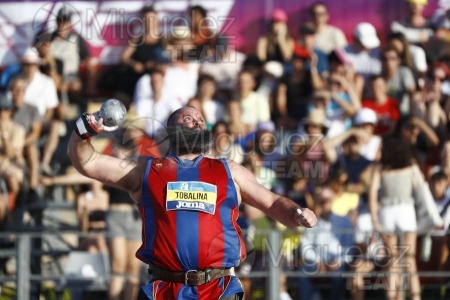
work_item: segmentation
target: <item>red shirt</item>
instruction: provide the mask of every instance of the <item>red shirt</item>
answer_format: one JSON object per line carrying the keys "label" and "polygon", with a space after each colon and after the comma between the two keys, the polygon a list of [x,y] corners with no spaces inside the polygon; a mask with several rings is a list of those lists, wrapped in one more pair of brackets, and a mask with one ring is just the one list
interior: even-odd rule
{"label": "red shirt", "polygon": [[378,122],[375,129],[375,134],[383,136],[388,132],[391,126],[392,122],[396,123],[400,119],[399,106],[399,102],[390,97],[387,97],[387,101],[383,104],[377,104],[375,100],[371,99],[362,101],[362,107],[369,108],[376,112]]}

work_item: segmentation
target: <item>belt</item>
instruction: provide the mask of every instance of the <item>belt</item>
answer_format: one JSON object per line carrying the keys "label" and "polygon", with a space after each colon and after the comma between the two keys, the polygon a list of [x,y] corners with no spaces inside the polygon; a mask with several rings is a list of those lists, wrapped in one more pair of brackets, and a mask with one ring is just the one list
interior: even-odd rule
{"label": "belt", "polygon": [[154,266],[150,266],[148,270],[148,274],[152,275],[154,280],[159,280],[178,283],[182,283],[186,285],[192,285],[196,286],[205,284],[215,279],[221,278],[230,275],[234,275],[234,268],[215,268],[203,270],[191,270],[184,272],[176,272],[168,271]]}

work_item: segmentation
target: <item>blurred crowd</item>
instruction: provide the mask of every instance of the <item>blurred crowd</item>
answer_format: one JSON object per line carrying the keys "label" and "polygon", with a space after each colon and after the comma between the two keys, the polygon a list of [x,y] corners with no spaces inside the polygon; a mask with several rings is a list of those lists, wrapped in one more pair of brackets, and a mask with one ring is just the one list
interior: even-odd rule
{"label": "blurred crowd", "polygon": [[[249,277],[252,270],[264,270],[263,257],[266,253],[265,235],[259,230],[276,229],[283,233],[283,271],[301,271],[306,274],[356,272],[346,278],[332,275],[326,281],[330,286],[329,299],[340,299],[348,294],[353,299],[364,299],[368,275],[378,271],[388,271],[383,280],[387,299],[401,299],[407,284],[409,299],[429,298],[421,286],[417,270],[449,271],[450,177],[450,10],[439,9],[430,16],[423,15],[428,0],[404,0],[407,18],[393,21],[386,38],[382,40],[374,25],[360,20],[349,42],[341,29],[328,23],[330,16],[326,4],[318,1],[309,7],[309,17],[297,28],[289,28],[287,12],[275,8],[265,34],[259,37],[253,53],[239,53],[227,36],[215,32],[207,26],[208,12],[201,6],[191,6],[185,15],[191,27],[175,26],[162,36],[157,11],[151,4],[141,9],[143,27],[124,49],[118,65],[100,67],[93,64],[88,48],[78,34],[72,30],[71,11],[63,7],[57,14],[57,27],[54,32],[42,31],[36,37],[32,47],[25,50],[19,64],[2,66],[0,85],[3,91],[0,97],[0,222],[5,231],[14,223],[13,212],[30,195],[44,195],[53,184],[71,189],[80,231],[107,232],[108,240],[101,236],[79,240],[79,248],[109,253],[112,271],[109,299],[134,299],[138,291],[140,264],[133,256],[140,245],[140,218],[128,194],[102,185],[74,172],[65,154],[67,140],[72,131],[74,121],[83,111],[95,111],[106,98],[120,99],[128,107],[128,119],[123,129],[113,135],[92,139],[96,150],[123,158],[141,155],[161,156],[168,152],[163,133],[168,116],[184,105],[194,106],[202,112],[215,139],[215,145],[208,155],[231,159],[247,167],[262,185],[315,211],[320,219],[316,228],[304,231],[284,228],[252,207],[241,207],[240,225],[247,233],[249,253],[253,253],[253,261],[243,261],[238,273],[246,290],[246,299],[252,299],[258,281]],[[281,299],[311,299],[324,281],[313,277],[289,278],[283,274],[280,279]],[[429,209],[430,201],[439,217],[420,216],[418,205]],[[449,276],[436,282],[447,287],[447,298]]]}

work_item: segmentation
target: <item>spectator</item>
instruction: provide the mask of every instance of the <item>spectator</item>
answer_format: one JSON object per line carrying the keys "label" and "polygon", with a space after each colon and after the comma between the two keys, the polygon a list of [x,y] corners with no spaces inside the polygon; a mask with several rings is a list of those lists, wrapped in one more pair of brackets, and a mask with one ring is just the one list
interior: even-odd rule
{"label": "spectator", "polygon": [[382,136],[394,133],[399,119],[400,118],[399,105],[398,101],[395,100],[388,96],[387,91],[388,91],[385,79],[381,76],[375,76],[371,78],[371,91],[374,98],[372,99],[367,99],[363,101],[362,106],[369,109],[373,110],[376,114],[377,122],[374,133],[378,135]]}
{"label": "spectator", "polygon": [[22,184],[24,175],[24,168],[23,150],[25,139],[25,131],[23,127],[13,121],[13,106],[12,99],[5,94],[1,94],[0,97],[0,177],[5,180],[7,186],[8,200],[8,210],[11,211],[14,209],[18,193]]}
{"label": "spectator", "polygon": [[[315,46],[315,34],[316,30],[315,26],[311,23],[305,23],[299,27],[299,34],[297,39],[297,43],[304,48],[309,52],[311,56],[315,56],[314,60],[318,61],[316,66],[319,73],[323,78],[327,78],[329,74],[328,58],[326,54]],[[305,68],[311,68],[309,61]]]}
{"label": "spectator", "polygon": [[159,27],[158,15],[153,5],[145,5],[141,11],[141,15],[143,22],[143,28],[140,28],[141,32],[132,40],[128,42],[127,46],[122,53],[120,59],[121,64],[127,68],[124,74],[115,74],[120,75],[121,79],[116,82],[131,96],[138,79],[145,73],[156,67],[157,64],[166,60],[164,56],[164,45]]}
{"label": "spectator", "polygon": [[87,90],[92,93],[95,88],[93,77],[94,74],[89,51],[81,36],[73,31],[73,25],[71,20],[73,12],[65,4],[63,7],[57,12],[56,19],[57,29],[52,33],[51,50],[54,57],[62,61],[63,65],[63,85],[62,90],[69,94],[69,99],[78,104],[80,100],[79,98],[83,89],[83,85],[79,74],[81,62],[85,63],[86,69],[88,73],[87,82]]}
{"label": "spectator", "polygon": [[270,61],[277,61],[283,63],[291,60],[294,42],[289,33],[287,23],[288,17],[285,11],[279,8],[274,10],[271,21],[270,21],[266,35],[259,37],[256,48],[258,58],[263,62]]}
{"label": "spectator", "polygon": [[33,105],[38,109],[40,115],[44,122],[49,122],[53,117],[55,109],[58,105],[58,100],[56,86],[52,79],[39,71],[39,65],[43,64],[43,59],[39,57],[36,48],[27,48],[24,53],[21,60],[23,69],[21,76],[27,83],[27,87],[25,93],[25,103]]}
{"label": "spectator", "polygon": [[428,0],[405,0],[407,5],[407,9],[408,15],[406,19],[392,22],[391,27],[391,31],[396,32],[400,32],[404,34],[406,38],[410,43],[418,45],[422,45],[428,41],[433,34],[433,30],[431,28],[431,23],[428,19],[423,16],[424,9],[428,2]]}
{"label": "spectator", "polygon": [[399,55],[394,48],[387,48],[383,50],[382,57],[382,76],[386,79],[388,95],[392,97],[398,101],[400,105],[400,111],[402,115],[406,115],[410,113],[412,105],[411,104],[411,100],[416,89],[416,83],[411,69],[401,65],[401,60]]}
{"label": "spectator", "polygon": [[196,54],[196,59],[201,61],[205,59],[213,51],[216,33],[212,31],[208,24],[207,11],[203,6],[195,5],[189,8],[189,15],[191,23],[190,34],[192,43],[195,47],[194,50]]}
{"label": "spectator", "polygon": [[331,210],[335,215],[342,216],[347,216],[355,225],[358,212],[359,202],[359,195],[353,191],[347,190],[347,185],[349,181],[349,174],[347,170],[342,167],[336,167],[331,169],[330,174],[328,180],[328,185],[334,194],[334,198],[332,204]]}
{"label": "spectator", "polygon": [[[436,230],[433,230],[432,234],[435,236],[447,236],[450,224],[450,195],[447,193],[450,187],[449,180],[448,176],[442,171],[439,171],[431,175],[429,182],[430,190],[432,194],[439,212],[444,221],[444,227]],[[445,264],[446,258],[440,260]]]}
{"label": "spectator", "polygon": [[216,93],[216,83],[215,79],[211,76],[207,75],[201,75],[198,81],[198,86],[196,98],[200,100],[202,109],[202,114],[206,119],[206,123],[208,128],[212,128],[217,122],[223,119],[224,113],[224,108],[222,104],[217,100],[213,99]]}
{"label": "spectator", "polygon": [[[400,298],[403,290],[402,286],[398,284],[404,266],[408,275],[411,299],[421,299],[419,278],[417,272],[415,255],[416,247],[416,238],[417,224],[414,207],[413,190],[424,179],[418,167],[414,165],[411,150],[408,142],[403,139],[390,138],[383,142],[381,165],[374,170],[369,193],[369,207],[374,228],[378,232],[382,233],[389,257],[388,274],[386,293],[388,299]],[[403,264],[399,258],[399,245],[405,251]]]}
{"label": "spectator", "polygon": [[[195,96],[199,70],[199,63],[195,61],[190,60],[190,54],[192,47],[189,35],[189,28],[185,27],[179,27],[174,29],[174,35],[170,38],[167,50],[170,55],[171,63],[165,67],[163,67],[165,73],[164,84],[164,91],[177,105],[181,106],[186,104],[188,100]],[[142,98],[147,98],[151,97],[151,87],[149,74],[144,74],[138,81],[136,85],[133,98],[135,103]]]}
{"label": "spectator", "polygon": [[230,134],[227,123],[223,121],[219,121],[215,123],[212,129],[212,134],[214,138],[215,142],[214,146],[211,150],[211,156],[215,158],[224,158],[232,160],[238,164],[241,164],[243,161],[243,154],[244,152],[240,145],[234,143]]}
{"label": "spectator", "polygon": [[28,176],[29,174],[29,184],[31,189],[34,190],[38,187],[39,167],[38,139],[39,139],[42,126],[42,120],[36,107],[25,102],[24,98],[26,87],[26,81],[22,78],[19,77],[12,80],[10,84],[10,90],[14,108],[14,114],[13,121],[22,126],[25,130],[24,153],[29,169]]}
{"label": "spectator", "polygon": [[[341,299],[345,287],[341,273],[347,270],[350,252],[349,252],[354,245],[354,236],[352,232],[352,225],[351,221],[348,217],[338,216],[332,212],[332,204],[335,196],[332,190],[328,187],[323,187],[318,194],[316,202],[316,214],[319,216],[317,225],[311,230],[305,231],[302,237],[301,243],[302,263],[299,270],[309,275],[318,274],[330,274],[331,288],[330,299]],[[300,277],[299,284],[300,299],[303,300],[313,299],[316,290],[309,276]]]}
{"label": "spectator", "polygon": [[[106,216],[107,230],[110,254],[112,276],[109,283],[108,295],[110,300],[123,299],[132,300],[137,299],[139,291],[139,284],[140,262],[135,256],[136,251],[138,250],[142,242],[141,237],[142,222],[134,201],[128,193],[111,187],[105,189],[109,192],[110,208]],[[117,142],[113,148],[113,155],[122,159],[126,157],[133,157],[134,153],[132,149],[128,149],[128,144],[123,145]]]}
{"label": "spectator", "polygon": [[341,48],[347,46],[347,41],[345,36],[341,29],[328,24],[329,16],[327,8],[324,2],[316,2],[311,6],[310,11],[314,24],[316,28],[315,37],[314,43],[316,48],[322,51],[326,54],[330,54],[333,50]]}
{"label": "spectator", "polygon": [[239,74],[238,83],[238,90],[237,90],[242,109],[242,121],[250,127],[250,131],[255,130],[258,122],[266,121],[270,120],[270,114],[269,101],[260,95],[253,91],[256,84],[255,79],[249,71],[243,71]]}
{"label": "spectator", "polygon": [[310,70],[306,70],[305,65],[306,61],[311,57],[309,53],[300,46],[296,45],[292,61],[293,68],[293,72],[282,77],[278,89],[276,103],[277,110],[280,115],[280,124],[292,129],[296,127],[299,120],[301,120],[306,117],[308,104],[314,89],[319,89],[323,87],[323,83],[319,75],[315,66],[316,61],[311,61],[311,66]]}
{"label": "spectator", "polygon": [[149,97],[140,97],[135,104],[135,108],[138,117],[143,118],[143,122],[145,123],[144,127],[147,134],[153,137],[160,129],[164,127],[170,114],[181,106],[180,104],[168,95],[168,91],[164,88],[165,82],[165,76],[164,71],[160,68],[156,68],[151,70],[147,76],[149,77],[151,92]]}
{"label": "spectator", "polygon": [[227,104],[227,115],[229,124],[229,128],[232,139],[236,142],[245,137],[250,131],[250,126],[244,122],[242,117],[243,113],[242,107],[240,101],[236,100],[230,100]]}
{"label": "spectator", "polygon": [[400,32],[394,32],[389,34],[388,39],[388,47],[394,48],[400,56],[401,60],[401,65],[407,67],[415,72],[415,73],[419,78],[427,71],[428,67],[425,51],[419,46],[409,43],[404,35]]}
{"label": "spectator", "polygon": [[216,40],[212,59],[202,61],[200,69],[200,74],[212,76],[217,83],[217,87],[219,100],[226,100],[232,97],[232,94],[235,87],[239,72],[241,71],[243,63],[246,57],[243,53],[236,51],[234,45],[229,45],[229,41],[227,37],[223,36],[219,36]]}
{"label": "spectator", "polygon": [[379,48],[380,42],[375,28],[371,23],[363,22],[357,25],[353,33],[354,43],[338,50],[338,51],[354,69],[358,73],[362,75],[367,79],[370,75],[377,75],[381,73],[381,63],[379,57]]}

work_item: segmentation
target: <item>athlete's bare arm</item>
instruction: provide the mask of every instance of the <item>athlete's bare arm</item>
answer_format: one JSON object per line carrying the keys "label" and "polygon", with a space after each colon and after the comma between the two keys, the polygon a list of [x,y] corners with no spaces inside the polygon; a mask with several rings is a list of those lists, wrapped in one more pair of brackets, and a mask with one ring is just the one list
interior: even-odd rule
{"label": "athlete's bare arm", "polygon": [[141,181],[145,166],[145,158],[140,158],[141,161],[125,160],[101,154],[94,149],[90,142],[81,138],[74,132],[71,137],[68,149],[68,155],[74,166],[81,174],[99,181],[103,183],[129,192],[132,198],[139,202],[141,194]]}
{"label": "athlete's bare arm", "polygon": [[[245,168],[231,161],[228,161],[230,169],[234,181],[237,186],[238,190],[243,201],[250,205],[259,209],[272,218],[287,226],[297,226],[301,225],[308,228],[314,227],[317,223],[317,219],[314,213],[307,208],[301,208],[290,199],[283,197],[272,192],[259,184],[253,174]],[[300,208],[301,212],[300,216],[297,211]]]}

